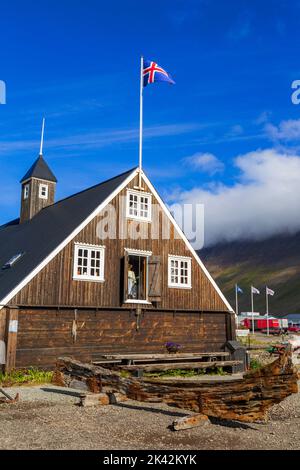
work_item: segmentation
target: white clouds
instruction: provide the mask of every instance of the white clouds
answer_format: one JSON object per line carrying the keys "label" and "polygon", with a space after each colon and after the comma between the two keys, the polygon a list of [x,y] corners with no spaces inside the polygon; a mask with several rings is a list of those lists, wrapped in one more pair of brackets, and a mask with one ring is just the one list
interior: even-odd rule
{"label": "white clouds", "polygon": [[[46,139],[45,144],[45,148],[64,148],[68,147],[73,148],[79,147],[80,149],[87,148],[97,149],[110,146],[116,143],[122,143],[138,141],[139,135],[138,128],[133,128],[129,129],[112,129],[95,131],[94,133],[76,134],[60,138]],[[145,128],[144,133],[144,139],[160,137],[180,135],[192,132],[200,129],[204,126],[196,123],[177,123],[179,124],[159,125]],[[6,153],[11,153],[21,151],[38,149],[39,145],[38,141],[31,141],[27,140],[23,141],[8,140],[0,142],[0,155]]]}
{"label": "white clouds", "polygon": [[198,171],[205,172],[211,175],[213,175],[218,172],[222,172],[224,168],[223,162],[219,160],[216,156],[210,153],[197,153],[191,156],[183,158],[184,163],[190,166],[194,169]]}
{"label": "white clouds", "polygon": [[267,136],[273,140],[277,140],[292,141],[300,139],[300,119],[296,120],[285,120],[280,122],[278,126],[269,123],[265,125],[265,129]]}
{"label": "white clouds", "polygon": [[231,241],[237,239],[261,239],[287,231],[292,233],[300,230],[300,156],[281,153],[272,149],[267,150],[259,150],[239,156],[235,160],[235,164],[241,173],[239,178],[232,187],[221,184],[205,189],[198,188],[173,195],[172,200],[182,203],[205,203],[205,239],[206,245],[224,240]]}

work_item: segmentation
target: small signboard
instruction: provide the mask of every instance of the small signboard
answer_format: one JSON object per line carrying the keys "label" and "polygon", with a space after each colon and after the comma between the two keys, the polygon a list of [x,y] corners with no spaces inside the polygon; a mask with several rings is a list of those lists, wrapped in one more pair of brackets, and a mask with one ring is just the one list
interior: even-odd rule
{"label": "small signboard", "polygon": [[3,340],[0,340],[0,365],[4,365],[6,361],[6,349],[5,344]]}
{"label": "small signboard", "polygon": [[18,329],[18,320],[10,320],[9,325],[9,332],[12,333],[17,333]]}
{"label": "small signboard", "polygon": [[245,337],[249,335],[250,334],[250,330],[248,329],[237,329],[236,331],[236,335],[240,337]]}

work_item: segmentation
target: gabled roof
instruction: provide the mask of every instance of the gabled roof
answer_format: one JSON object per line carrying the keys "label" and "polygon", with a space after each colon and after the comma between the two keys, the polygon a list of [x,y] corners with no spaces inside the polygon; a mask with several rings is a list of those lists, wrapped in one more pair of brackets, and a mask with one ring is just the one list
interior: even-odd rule
{"label": "gabled roof", "polygon": [[[118,188],[135,172],[135,168],[106,181],[58,202],[43,209],[30,220],[19,224],[18,219],[8,223],[0,227],[0,306],[7,302],[6,298],[21,283],[63,242],[71,234]],[[20,253],[24,254],[10,269],[1,269],[10,259]]]}
{"label": "gabled roof", "polygon": [[[138,168],[133,169],[81,192],[69,197],[43,209],[30,220],[19,225],[18,219],[8,223],[0,227],[0,309],[10,301],[37,273],[53,259],[55,255],[81,231],[138,173]],[[146,175],[142,171],[142,177],[145,182],[165,213],[180,235],[182,239],[209,280],[229,311],[234,311],[211,276],[188,240],[180,228]],[[11,259],[20,253],[24,254],[9,269],[1,269]]]}
{"label": "gabled roof", "polygon": [[57,180],[53,173],[50,169],[43,157],[44,156],[40,155],[33,164],[21,180],[21,183],[27,180],[32,177],[49,181],[56,182],[57,182]]}

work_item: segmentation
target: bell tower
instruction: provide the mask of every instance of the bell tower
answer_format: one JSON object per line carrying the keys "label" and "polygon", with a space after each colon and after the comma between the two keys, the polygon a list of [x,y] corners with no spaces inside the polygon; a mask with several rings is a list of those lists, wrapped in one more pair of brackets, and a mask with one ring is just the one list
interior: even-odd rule
{"label": "bell tower", "polygon": [[42,209],[54,203],[56,186],[57,180],[47,164],[43,157],[43,147],[44,135],[45,119],[43,119],[42,127],[40,151],[39,157],[37,159],[21,180],[21,203],[20,224],[31,219]]}

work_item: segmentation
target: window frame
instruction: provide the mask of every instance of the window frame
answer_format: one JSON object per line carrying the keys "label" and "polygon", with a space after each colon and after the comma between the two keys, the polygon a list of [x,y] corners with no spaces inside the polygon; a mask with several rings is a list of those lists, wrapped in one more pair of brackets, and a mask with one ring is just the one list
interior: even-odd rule
{"label": "window frame", "polygon": [[[126,201],[126,218],[146,222],[151,222],[152,220],[152,194],[147,192],[146,192],[130,189],[127,190]],[[131,195],[137,197],[137,209],[138,215],[130,214],[130,203],[129,205]],[[141,198],[143,197],[148,198],[148,214],[146,217],[141,215],[142,208],[141,207],[141,203],[142,205]]]}
{"label": "window frame", "polygon": [[[39,198],[42,199],[46,199],[44,200],[48,199],[49,187],[48,185],[44,183],[40,183],[39,186]],[[46,193],[44,196],[42,193],[43,189],[46,189]]]}
{"label": "window frame", "polygon": [[[146,283],[145,287],[146,297],[145,299],[132,299],[124,298],[124,304],[145,304],[149,305],[153,304],[149,301],[149,267],[149,259],[152,255],[152,251],[147,251],[135,249],[127,248],[125,248],[125,255],[126,257],[133,256],[137,256],[142,257],[146,259]],[[125,274],[125,270],[124,272],[124,283],[128,283],[128,272],[126,276]],[[128,297],[128,293],[127,291],[127,295]]]}
{"label": "window frame", "polygon": [[[192,259],[193,258],[189,257],[174,255],[168,255],[168,287],[170,288],[191,289],[192,287]],[[187,262],[187,283],[177,282],[172,281],[171,277],[171,270],[172,266],[171,265],[172,261],[178,261],[179,263],[183,262]],[[177,268],[180,270],[182,269],[181,265]],[[181,276],[179,273],[178,275],[179,279]]]}
{"label": "window frame", "polygon": [[23,198],[25,200],[29,198],[30,184],[28,183],[24,185]]}
{"label": "window frame", "polygon": [[[105,251],[106,247],[102,245],[94,245],[76,242],[74,245],[74,249],[73,272],[73,280],[87,281],[98,282],[104,282],[105,280],[104,274],[105,270]],[[91,266],[91,251],[100,251],[100,276],[93,275],[89,274],[85,275],[86,274],[78,274],[78,268],[80,267],[78,263],[78,257],[80,249],[84,250],[88,250],[87,265],[87,269],[90,274],[91,269],[96,267]]]}

